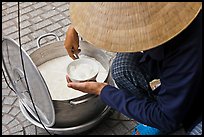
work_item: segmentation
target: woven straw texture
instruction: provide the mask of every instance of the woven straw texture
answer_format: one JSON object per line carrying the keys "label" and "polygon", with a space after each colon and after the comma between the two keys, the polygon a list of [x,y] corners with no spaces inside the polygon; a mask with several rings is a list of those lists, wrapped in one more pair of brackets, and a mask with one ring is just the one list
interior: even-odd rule
{"label": "woven straw texture", "polygon": [[72,24],[75,28],[78,33],[87,41],[96,47],[104,49],[108,51],[117,52],[130,52],[141,51],[149,49],[155,47],[164,43],[172,38],[178,34],[189,25],[196,16],[201,8],[202,4],[201,2],[80,2],[82,3],[76,2],[78,3],[70,3],[70,15]]}

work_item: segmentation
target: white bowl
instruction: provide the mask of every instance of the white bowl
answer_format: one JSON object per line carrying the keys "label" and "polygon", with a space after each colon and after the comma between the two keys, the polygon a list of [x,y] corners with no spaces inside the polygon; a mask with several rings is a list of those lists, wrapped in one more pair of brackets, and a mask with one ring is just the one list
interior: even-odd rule
{"label": "white bowl", "polygon": [[99,67],[98,62],[92,59],[84,58],[80,58],[78,59],[77,59],[73,61],[68,65],[67,70],[68,75],[71,81],[76,82],[80,82],[92,80],[96,80],[95,79],[99,71]]}

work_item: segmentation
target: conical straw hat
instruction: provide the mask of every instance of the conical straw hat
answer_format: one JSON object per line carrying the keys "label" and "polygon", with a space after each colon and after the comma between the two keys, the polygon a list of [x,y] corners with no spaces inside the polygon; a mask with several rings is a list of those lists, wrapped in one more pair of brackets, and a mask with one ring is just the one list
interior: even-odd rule
{"label": "conical straw hat", "polygon": [[80,2],[75,3],[70,3],[70,15],[72,24],[78,33],[87,41],[96,47],[104,49],[108,51],[117,52],[130,52],[141,51],[149,49],[155,47],[164,43],[171,39],[178,34],[188,26],[198,14],[202,6],[202,2]]}

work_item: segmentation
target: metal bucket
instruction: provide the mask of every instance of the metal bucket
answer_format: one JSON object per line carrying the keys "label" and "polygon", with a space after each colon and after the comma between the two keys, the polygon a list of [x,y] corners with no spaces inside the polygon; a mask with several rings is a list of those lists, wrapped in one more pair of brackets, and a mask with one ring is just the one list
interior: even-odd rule
{"label": "metal bucket", "polygon": [[[94,95],[90,94],[88,94],[69,100],[52,100],[54,106],[55,112],[55,122],[54,126],[48,128],[49,131],[56,132],[59,134],[63,133],[69,134],[73,134],[81,132],[87,130],[92,127],[96,125],[107,114],[110,109],[108,106],[101,101],[99,96]],[[64,47],[64,42],[59,40],[56,36],[57,40],[57,41],[47,44],[43,46],[40,46],[40,40],[44,37],[49,36],[54,34],[48,34],[40,37],[37,42],[38,46],[38,49],[33,52],[30,56],[35,65],[38,66],[50,60],[60,57],[64,56],[68,56],[66,51]],[[80,41],[81,54],[83,54],[94,58],[101,63],[103,67],[109,71],[109,64],[111,60],[110,56],[107,56],[104,51],[94,48],[91,46],[87,47],[87,43],[84,41]],[[43,128],[41,124],[34,118],[32,116],[20,102],[20,106],[21,110],[26,118],[31,122],[37,126]],[[113,84],[113,82],[110,76],[111,75],[107,75],[107,79],[104,81],[110,83],[108,84]]]}

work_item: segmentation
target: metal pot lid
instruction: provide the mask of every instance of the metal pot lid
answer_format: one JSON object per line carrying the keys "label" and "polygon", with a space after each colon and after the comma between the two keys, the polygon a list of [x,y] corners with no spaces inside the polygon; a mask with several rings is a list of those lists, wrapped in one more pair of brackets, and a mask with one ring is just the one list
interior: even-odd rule
{"label": "metal pot lid", "polygon": [[[53,103],[46,84],[43,78],[35,65],[27,53],[22,49],[22,55],[25,71],[25,76],[24,74],[24,70],[23,70],[19,44],[12,39],[8,38],[3,38],[2,43],[2,59],[4,70],[5,70],[9,80],[19,99],[22,103],[33,116],[44,124],[46,127],[50,127],[54,125],[55,121],[55,113]],[[28,88],[26,84],[26,83],[26,79],[27,79],[28,84]],[[34,108],[34,106],[32,102],[33,99],[35,106]],[[37,114],[39,115],[40,119],[40,121],[38,117]],[[36,108],[37,112],[36,114],[35,108]]]}

